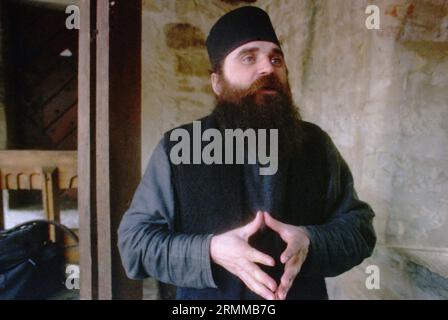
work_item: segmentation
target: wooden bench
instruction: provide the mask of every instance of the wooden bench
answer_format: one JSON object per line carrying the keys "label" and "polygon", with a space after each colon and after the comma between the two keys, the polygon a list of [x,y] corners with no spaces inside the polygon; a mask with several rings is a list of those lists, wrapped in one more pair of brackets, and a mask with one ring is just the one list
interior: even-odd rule
{"label": "wooden bench", "polygon": [[[77,151],[50,151],[28,150],[2,150],[0,153],[0,190],[42,190],[42,197],[44,210],[46,219],[60,222],[59,190],[77,188]],[[54,241],[61,240],[58,232],[56,232],[55,227],[51,226],[49,230],[50,239]],[[4,216],[2,195],[0,198],[0,229],[4,229]]]}

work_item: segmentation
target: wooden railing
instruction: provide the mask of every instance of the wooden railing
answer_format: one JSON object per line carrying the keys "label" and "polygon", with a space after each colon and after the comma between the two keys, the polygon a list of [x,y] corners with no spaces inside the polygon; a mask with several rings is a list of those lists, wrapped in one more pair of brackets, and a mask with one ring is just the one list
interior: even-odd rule
{"label": "wooden railing", "polygon": [[[77,188],[77,151],[48,151],[26,150],[4,150],[0,152],[0,190],[42,190],[43,207],[47,219],[60,222],[59,190]],[[2,197],[0,195],[0,229],[4,229],[4,217]],[[58,241],[59,236],[52,225],[49,230],[51,240]]]}

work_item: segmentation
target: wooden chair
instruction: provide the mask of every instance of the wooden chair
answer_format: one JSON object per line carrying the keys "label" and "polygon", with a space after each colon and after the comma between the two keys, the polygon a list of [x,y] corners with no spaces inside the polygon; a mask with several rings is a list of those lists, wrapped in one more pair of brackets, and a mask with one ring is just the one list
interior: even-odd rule
{"label": "wooden chair", "polygon": [[[59,194],[59,190],[77,188],[77,151],[49,151],[27,150],[2,150],[0,153],[0,190],[42,190],[43,207],[47,219],[60,222]],[[51,241],[60,241],[60,235],[56,231],[54,226],[50,226],[49,233]],[[2,197],[0,195],[0,229],[4,229],[4,217]]]}

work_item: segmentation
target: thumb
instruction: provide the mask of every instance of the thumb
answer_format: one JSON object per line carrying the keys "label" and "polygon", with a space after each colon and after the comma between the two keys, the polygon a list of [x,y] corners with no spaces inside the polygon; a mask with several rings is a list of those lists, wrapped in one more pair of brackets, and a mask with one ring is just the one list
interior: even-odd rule
{"label": "thumb", "polygon": [[264,219],[267,226],[281,235],[282,231],[283,233],[284,226],[285,224],[273,218],[268,212],[264,212]]}
{"label": "thumb", "polygon": [[256,233],[263,225],[264,224],[263,213],[260,211],[258,211],[254,220],[247,224],[243,227],[243,236],[247,239],[252,235]]}
{"label": "thumb", "polygon": [[294,251],[291,245],[289,243],[286,248],[282,253],[280,257],[280,260],[282,264],[284,264],[293,256],[294,252]]}

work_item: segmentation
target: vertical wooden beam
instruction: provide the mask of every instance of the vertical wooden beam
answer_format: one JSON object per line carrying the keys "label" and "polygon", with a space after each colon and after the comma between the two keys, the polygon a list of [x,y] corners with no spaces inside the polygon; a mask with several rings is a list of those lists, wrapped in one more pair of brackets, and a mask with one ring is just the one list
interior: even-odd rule
{"label": "vertical wooden beam", "polygon": [[5,228],[5,219],[4,215],[3,198],[3,191],[4,190],[0,189],[0,230],[6,229]]}
{"label": "vertical wooden beam", "polygon": [[98,273],[96,221],[96,185],[95,162],[96,153],[95,146],[95,109],[96,96],[95,92],[96,74],[95,64],[96,60],[95,30],[96,22],[96,1],[86,0],[82,0],[78,2],[80,10],[79,50],[78,59],[78,208],[79,212],[80,284],[80,299],[87,300],[98,298]]}
{"label": "vertical wooden beam", "polygon": [[97,158],[97,197],[98,229],[98,254],[99,270],[98,287],[100,299],[142,299],[142,281],[132,281],[127,278],[123,269],[117,246],[117,230],[122,217],[139,182],[141,174],[140,160],[141,146],[141,120],[140,116],[141,112],[141,0],[136,0],[97,1],[97,27],[98,31],[97,44],[97,128],[96,132]]}
{"label": "vertical wooden beam", "polygon": [[99,222],[97,228],[99,236],[98,239],[98,250],[99,268],[101,272],[98,279],[98,289],[99,299],[112,299],[112,255],[110,193],[109,144],[109,72],[109,29],[110,5],[108,0],[97,1],[97,28],[98,32],[97,41],[97,81],[96,85],[97,97],[96,103],[97,107],[96,121],[97,125],[96,137],[97,151],[97,168],[96,172],[98,185],[97,186],[97,209]]}
{"label": "vertical wooden beam", "polygon": [[0,230],[6,229],[5,228],[5,216],[3,198],[3,182],[2,173],[0,169]]}
{"label": "vertical wooden beam", "polygon": [[[58,186],[57,167],[43,167],[42,170],[42,196],[44,212],[46,213],[47,220],[52,220],[60,223],[59,189]],[[49,225],[49,235],[50,239],[54,242],[58,242],[62,241],[60,232],[56,229],[54,225]]]}

